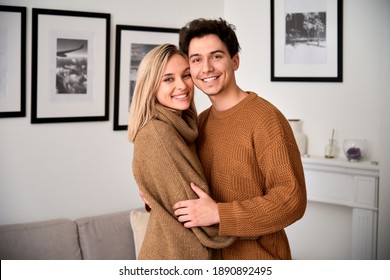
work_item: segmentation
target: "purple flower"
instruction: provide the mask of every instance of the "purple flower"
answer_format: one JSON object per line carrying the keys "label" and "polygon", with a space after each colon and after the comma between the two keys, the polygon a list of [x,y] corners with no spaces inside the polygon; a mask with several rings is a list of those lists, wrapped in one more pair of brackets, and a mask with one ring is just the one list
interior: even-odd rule
{"label": "purple flower", "polygon": [[347,150],[347,158],[350,160],[360,160],[361,156],[361,152],[360,148],[356,147],[352,147]]}

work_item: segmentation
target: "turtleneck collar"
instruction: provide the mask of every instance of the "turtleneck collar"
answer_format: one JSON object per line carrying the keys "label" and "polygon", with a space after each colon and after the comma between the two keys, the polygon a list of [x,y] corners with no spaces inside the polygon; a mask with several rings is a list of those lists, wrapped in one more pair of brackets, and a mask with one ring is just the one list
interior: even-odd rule
{"label": "turtleneck collar", "polygon": [[173,110],[169,109],[164,106],[160,104],[156,104],[157,113],[156,118],[174,127],[183,138],[188,142],[194,142],[198,135],[198,131],[197,116],[193,110],[189,109],[182,112],[181,116],[177,114],[177,112]]}

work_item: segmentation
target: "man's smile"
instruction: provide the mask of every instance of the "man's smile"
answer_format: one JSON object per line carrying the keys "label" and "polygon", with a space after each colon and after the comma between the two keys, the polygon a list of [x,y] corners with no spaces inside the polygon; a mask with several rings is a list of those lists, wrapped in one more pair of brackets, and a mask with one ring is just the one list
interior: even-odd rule
{"label": "man's smile", "polygon": [[208,83],[213,81],[219,78],[218,76],[213,76],[215,77],[209,77],[201,79],[203,82]]}

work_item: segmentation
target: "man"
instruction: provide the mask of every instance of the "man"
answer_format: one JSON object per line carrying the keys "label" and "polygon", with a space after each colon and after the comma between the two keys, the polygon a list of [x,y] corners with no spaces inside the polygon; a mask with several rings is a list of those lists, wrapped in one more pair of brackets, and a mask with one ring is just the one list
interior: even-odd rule
{"label": "man", "polygon": [[188,24],[180,30],[180,48],[188,55],[191,75],[196,86],[210,97],[212,106],[200,114],[199,121],[198,153],[210,187],[213,199],[192,183],[192,188],[200,199],[177,202],[173,207],[176,215],[186,228],[219,224],[219,235],[235,236],[239,238],[232,246],[222,249],[222,259],[292,259],[287,237],[283,229],[303,217],[306,206],[306,192],[303,169],[300,154],[289,123],[280,111],[267,101],[252,92],[243,91],[236,83],[235,72],[239,67],[239,45],[233,26],[221,19],[217,20],[196,19]]}

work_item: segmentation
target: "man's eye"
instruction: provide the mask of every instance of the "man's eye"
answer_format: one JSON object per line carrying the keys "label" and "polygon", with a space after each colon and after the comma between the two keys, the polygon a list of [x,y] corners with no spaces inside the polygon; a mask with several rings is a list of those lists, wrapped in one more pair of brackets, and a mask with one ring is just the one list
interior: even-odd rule
{"label": "man's eye", "polygon": [[195,58],[190,61],[193,63],[198,63],[200,60],[201,59]]}

